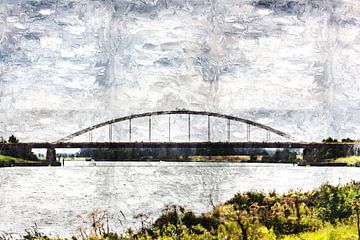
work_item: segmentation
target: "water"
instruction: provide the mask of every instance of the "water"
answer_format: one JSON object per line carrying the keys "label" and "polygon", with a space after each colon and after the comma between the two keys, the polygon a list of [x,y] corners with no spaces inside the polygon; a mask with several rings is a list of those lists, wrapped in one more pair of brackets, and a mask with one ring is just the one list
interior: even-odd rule
{"label": "water", "polygon": [[109,210],[113,215],[110,225],[112,229],[122,231],[122,227],[118,220],[121,216],[120,211],[126,216],[125,225],[137,227],[139,222],[133,216],[140,213],[144,213],[150,216],[150,220],[154,220],[167,204],[179,204],[192,209],[197,213],[205,212],[211,209],[211,201],[216,204],[221,203],[231,198],[235,193],[250,190],[275,191],[281,193],[293,189],[311,190],[326,182],[333,184],[344,183],[354,180],[360,181],[360,168],[332,167],[301,167],[285,164],[229,163],[205,163],[141,162],[97,162],[95,166],[89,166],[90,162],[65,162],[66,167],[16,168],[0,168],[0,232],[18,233],[28,229],[36,223],[42,231],[52,234],[66,235],[76,233],[76,227],[80,225],[77,215],[97,209]]}

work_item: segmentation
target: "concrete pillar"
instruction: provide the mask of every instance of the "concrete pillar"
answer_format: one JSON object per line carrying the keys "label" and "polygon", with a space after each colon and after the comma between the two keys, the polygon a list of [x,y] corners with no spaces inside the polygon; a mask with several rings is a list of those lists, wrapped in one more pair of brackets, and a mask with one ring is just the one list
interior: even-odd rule
{"label": "concrete pillar", "polygon": [[53,166],[56,165],[56,152],[54,148],[48,148],[47,151],[46,156],[46,160],[49,164],[49,165]]}

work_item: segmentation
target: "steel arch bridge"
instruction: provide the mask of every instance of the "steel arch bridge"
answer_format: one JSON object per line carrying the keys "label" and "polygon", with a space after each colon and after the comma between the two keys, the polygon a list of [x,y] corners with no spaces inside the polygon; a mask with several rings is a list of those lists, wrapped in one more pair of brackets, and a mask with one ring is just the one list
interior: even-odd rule
{"label": "steel arch bridge", "polygon": [[[247,141],[250,142],[250,125],[267,131],[267,140],[270,141],[270,133],[273,133],[279,136],[283,137],[287,139],[295,140],[296,139],[286,133],[263,124],[259,123],[246,119],[230,115],[212,112],[204,111],[182,110],[175,110],[171,111],[156,111],[130,115],[106,121],[86,128],[71,134],[56,141],[53,143],[61,143],[66,142],[78,136],[82,135],[86,133],[91,133],[92,130],[103,127],[109,125],[109,142],[112,142],[112,124],[120,122],[129,121],[129,142],[131,142],[131,129],[132,131],[131,123],[132,119],[147,117],[149,117],[149,142],[151,142],[151,116],[168,115],[169,117],[168,125],[169,137],[170,142],[170,115],[188,115],[188,138],[190,143],[191,122],[190,121],[191,115],[199,115],[208,117],[208,142],[210,142],[210,125],[211,123],[210,118],[213,117],[222,118],[227,120],[227,141],[230,141],[230,127],[231,121],[239,122],[247,124]],[[89,141],[93,141],[91,135],[89,135]]]}

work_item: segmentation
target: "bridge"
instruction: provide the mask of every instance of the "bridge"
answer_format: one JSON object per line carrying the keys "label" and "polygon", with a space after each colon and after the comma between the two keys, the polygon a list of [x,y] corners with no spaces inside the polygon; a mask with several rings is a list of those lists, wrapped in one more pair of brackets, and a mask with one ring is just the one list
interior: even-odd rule
{"label": "bridge", "polygon": [[[17,143],[13,144],[9,143],[1,143],[0,148],[14,148],[20,151],[30,151],[34,148],[47,148],[47,155],[46,157],[50,164],[56,162],[56,148],[205,148],[212,149],[247,148],[298,148],[309,149],[320,148],[329,146],[329,143],[309,143],[296,141],[295,138],[284,132],[263,124],[242,118],[236,116],[204,111],[178,110],[173,111],[157,111],[131,115],[113,119],[91,126],[68,135],[54,142],[33,142]],[[187,129],[183,130],[187,132],[188,141],[182,142],[171,142],[171,119],[172,115],[187,115]],[[199,115],[207,117],[206,126],[207,124],[207,141],[197,142],[191,140],[191,120],[194,115]],[[167,114],[168,118],[167,127],[168,137],[167,141],[158,142],[152,141],[152,121],[153,117]],[[132,141],[132,120],[138,118],[148,118],[148,141],[142,142]],[[224,141],[218,142],[211,141],[211,118],[220,118],[226,120],[227,137]],[[129,139],[125,142],[113,141],[113,125],[117,123],[128,121],[128,133]],[[231,141],[231,126],[232,122],[239,122],[246,125],[246,141],[242,142],[235,141]],[[92,130],[108,126],[108,142],[96,142],[92,141]],[[251,141],[251,127],[255,127],[266,131],[266,141],[259,142]],[[89,142],[69,142],[74,138],[88,133]],[[287,140],[283,142],[270,142],[270,134],[274,134]],[[339,143],[344,145],[347,144],[354,145],[358,143]]]}
{"label": "bridge", "polygon": [[101,128],[105,126],[109,126],[109,135],[108,142],[112,142],[113,139],[112,134],[112,125],[121,122],[128,121],[129,141],[130,143],[132,140],[132,119],[143,118],[148,117],[148,130],[149,142],[151,142],[152,124],[152,117],[157,116],[164,115],[168,115],[168,141],[170,141],[171,133],[171,115],[187,115],[188,119],[188,126],[187,130],[188,134],[188,141],[191,142],[191,117],[195,115],[206,116],[207,118],[207,124],[208,142],[212,141],[211,140],[211,117],[221,118],[227,120],[227,141],[230,142],[231,130],[231,122],[239,122],[243,123],[247,125],[247,142],[251,141],[250,140],[251,134],[251,126],[253,126],[265,130],[267,133],[267,141],[270,141],[270,133],[273,133],[279,136],[283,137],[287,139],[296,140],[292,137],[286,133],[265,125],[246,119],[230,115],[204,111],[178,110],[172,111],[161,111],[149,112],[140,114],[136,114],[123,117],[117,118],[94,125],[71,134],[67,136],[56,141],[55,143],[66,142],[76,137],[84,134],[89,133],[89,142],[92,138],[91,132],[96,129]]}

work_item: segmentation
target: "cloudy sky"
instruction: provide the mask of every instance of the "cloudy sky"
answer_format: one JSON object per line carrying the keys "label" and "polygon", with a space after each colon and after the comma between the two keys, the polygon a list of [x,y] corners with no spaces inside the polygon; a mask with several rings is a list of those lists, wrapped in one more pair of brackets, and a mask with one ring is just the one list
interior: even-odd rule
{"label": "cloudy sky", "polygon": [[[109,119],[134,113],[181,108],[196,110],[205,110],[235,115],[265,124],[286,132],[302,140],[320,140],[328,136],[360,138],[360,74],[360,5],[357,0],[206,0],[141,0],[107,0],[99,1],[81,0],[77,1],[63,0],[0,0],[0,136],[14,134],[24,141],[53,141],[80,129]],[[201,129],[200,119],[195,127]]]}

